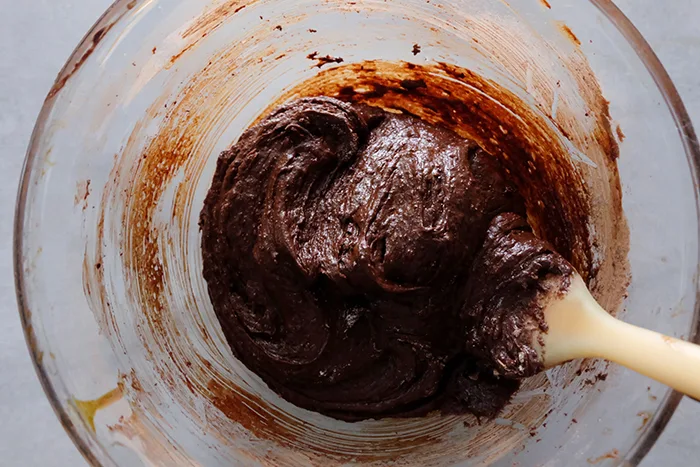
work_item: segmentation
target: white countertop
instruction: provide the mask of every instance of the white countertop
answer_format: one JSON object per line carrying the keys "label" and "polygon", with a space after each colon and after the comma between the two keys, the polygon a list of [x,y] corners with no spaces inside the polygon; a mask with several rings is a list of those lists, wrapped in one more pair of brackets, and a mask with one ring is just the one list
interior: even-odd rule
{"label": "white countertop", "polygon": [[[56,419],[34,373],[21,329],[16,306],[11,253],[12,219],[17,185],[26,149],[36,117],[56,75],[83,35],[109,5],[112,0],[0,0],[0,320],[0,465],[15,466],[82,466],[86,464]],[[670,2],[651,0],[617,0],[617,4],[629,17],[651,44],[673,79],[697,128],[700,124],[700,0],[674,0]],[[643,463],[642,467],[700,465],[700,437],[696,428],[700,415],[700,405],[685,398],[662,436]]]}

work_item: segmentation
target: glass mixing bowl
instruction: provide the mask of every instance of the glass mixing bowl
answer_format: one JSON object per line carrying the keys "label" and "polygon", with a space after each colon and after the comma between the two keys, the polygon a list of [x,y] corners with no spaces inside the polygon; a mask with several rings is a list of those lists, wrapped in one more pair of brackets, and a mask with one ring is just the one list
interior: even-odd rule
{"label": "glass mixing bowl", "polygon": [[358,0],[353,2],[321,0],[118,0],[94,26],[60,73],[40,115],[28,154],[18,202],[15,238],[16,276],[21,315],[39,377],[63,425],[87,459],[95,465],[501,465],[506,466],[635,465],[647,454],[682,396],[634,373],[602,362],[575,362],[528,381],[497,420],[479,421],[472,417],[431,415],[424,418],[343,423],[294,407],[279,398],[233,357],[218,326],[202,280],[197,219],[219,152],[231,145],[248,125],[297,85],[331,69],[365,60],[405,61],[424,65],[443,61],[468,69],[517,94],[564,135],[573,161],[595,174],[590,135],[564,131],[588,118],[586,89],[600,87],[599,110],[608,107],[618,143],[622,202],[630,234],[628,260],[632,278],[618,313],[626,320],[680,338],[697,340],[698,213],[696,176],[699,153],[693,129],[674,86],[647,43],[610,0]]}

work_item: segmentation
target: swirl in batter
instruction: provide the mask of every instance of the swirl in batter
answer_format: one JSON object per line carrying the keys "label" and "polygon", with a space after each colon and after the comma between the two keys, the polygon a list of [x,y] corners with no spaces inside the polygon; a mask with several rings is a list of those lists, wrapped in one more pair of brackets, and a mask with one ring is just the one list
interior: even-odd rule
{"label": "swirl in batter", "polygon": [[544,328],[541,299],[553,289],[565,291],[572,267],[546,243],[536,238],[526,222],[523,200],[505,177],[499,161],[473,142],[410,116],[321,97],[303,99],[284,105],[243,133],[238,142],[221,155],[201,216],[204,275],[217,316],[234,354],[280,395],[296,405],[344,420],[421,415],[433,410],[494,417],[519,387],[518,379],[542,370],[532,343],[532,330]]}

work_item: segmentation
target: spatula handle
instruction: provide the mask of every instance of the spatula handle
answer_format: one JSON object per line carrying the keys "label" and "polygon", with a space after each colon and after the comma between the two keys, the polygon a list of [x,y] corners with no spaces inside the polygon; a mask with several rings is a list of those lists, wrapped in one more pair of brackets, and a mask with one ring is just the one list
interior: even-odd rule
{"label": "spatula handle", "polygon": [[610,360],[667,385],[697,400],[700,399],[700,346],[626,323],[610,317],[609,321],[595,338],[595,342],[591,349],[591,355]]}
{"label": "spatula handle", "polygon": [[626,323],[615,318],[602,309],[591,295],[582,279],[577,275],[572,281],[571,287],[564,298],[549,305],[545,311],[549,332],[542,336],[544,345],[544,362],[546,367],[552,367],[567,361],[579,358],[603,358],[617,363],[669,386],[695,399],[700,401],[700,346]]}

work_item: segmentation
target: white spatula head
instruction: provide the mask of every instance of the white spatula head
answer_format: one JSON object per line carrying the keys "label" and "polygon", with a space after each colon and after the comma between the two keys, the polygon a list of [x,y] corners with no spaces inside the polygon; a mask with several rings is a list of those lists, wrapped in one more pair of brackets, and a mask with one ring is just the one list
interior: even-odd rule
{"label": "white spatula head", "polygon": [[462,312],[464,319],[473,321],[466,338],[467,350],[487,361],[499,375],[514,378],[531,376],[545,369],[542,351],[543,344],[542,337],[548,330],[544,312],[549,303],[560,300],[568,292],[575,269],[547,243],[536,237],[523,217],[507,212],[496,217],[489,227],[484,245],[472,264],[470,285]]}

